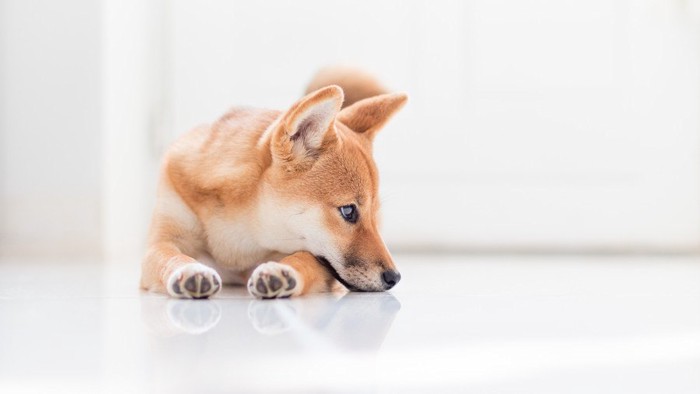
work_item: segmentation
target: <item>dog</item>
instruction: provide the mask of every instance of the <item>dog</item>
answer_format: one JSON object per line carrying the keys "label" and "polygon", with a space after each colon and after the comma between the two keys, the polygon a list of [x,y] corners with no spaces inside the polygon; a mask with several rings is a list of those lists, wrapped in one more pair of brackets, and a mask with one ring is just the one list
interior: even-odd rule
{"label": "dog", "polygon": [[372,76],[361,71],[342,67],[322,69],[312,80],[305,96],[283,111],[235,107],[212,124],[197,128],[179,138],[166,152],[162,165],[146,255],[142,264],[141,288],[179,298],[208,298],[217,293],[224,284],[247,285],[249,292],[257,298],[278,298],[330,291],[341,284],[351,291],[385,291],[396,285],[401,277],[379,231],[378,171],[372,156],[372,140],[387,122],[408,101],[405,93],[390,93]]}

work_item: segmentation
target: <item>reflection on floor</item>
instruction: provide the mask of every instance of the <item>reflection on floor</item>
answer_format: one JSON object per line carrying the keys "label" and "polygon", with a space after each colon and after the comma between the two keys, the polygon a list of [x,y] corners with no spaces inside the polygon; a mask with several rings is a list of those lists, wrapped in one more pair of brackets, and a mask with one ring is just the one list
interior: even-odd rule
{"label": "reflection on floor", "polygon": [[287,300],[254,300],[239,288],[228,288],[213,300],[177,300],[137,291],[138,265],[131,262],[116,264],[0,261],[0,392],[143,393],[398,392],[675,393],[700,393],[700,257],[436,256],[397,256],[404,280],[390,293],[326,294]]}

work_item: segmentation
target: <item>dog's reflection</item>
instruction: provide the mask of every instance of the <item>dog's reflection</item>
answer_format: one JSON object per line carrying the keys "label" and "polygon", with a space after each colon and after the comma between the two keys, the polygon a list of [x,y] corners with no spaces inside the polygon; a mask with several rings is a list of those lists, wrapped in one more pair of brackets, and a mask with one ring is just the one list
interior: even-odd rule
{"label": "dog's reflection", "polygon": [[284,334],[302,338],[310,332],[318,333],[334,346],[350,350],[365,350],[378,349],[402,305],[391,293],[347,293],[343,295],[331,294],[322,294],[290,299],[270,300],[242,299],[180,300],[148,295],[142,297],[142,318],[151,331],[159,336],[188,335],[237,335],[247,331],[265,337],[272,337]]}
{"label": "dog's reflection", "polygon": [[219,304],[215,302],[206,302],[202,303],[194,302],[188,302],[189,300],[170,300],[167,304],[167,315],[171,323],[179,329],[190,334],[200,334],[209,331],[218,324],[221,319],[222,310]]}
{"label": "dog's reflection", "polygon": [[325,338],[332,341],[334,345],[344,348],[358,350],[376,348],[381,344],[401,306],[400,302],[390,293],[348,293],[339,298],[331,296],[309,297],[285,300],[281,302],[270,302],[266,300],[252,300],[248,306],[248,318],[255,329],[260,333],[268,335],[276,335],[291,330],[302,330],[311,329],[318,332],[323,332]]}
{"label": "dog's reflection", "polygon": [[196,300],[174,299],[149,294],[141,298],[142,319],[148,328],[154,333],[161,336],[168,336],[180,334],[196,335],[206,333],[218,325],[222,316],[222,309],[220,304],[213,300]]}

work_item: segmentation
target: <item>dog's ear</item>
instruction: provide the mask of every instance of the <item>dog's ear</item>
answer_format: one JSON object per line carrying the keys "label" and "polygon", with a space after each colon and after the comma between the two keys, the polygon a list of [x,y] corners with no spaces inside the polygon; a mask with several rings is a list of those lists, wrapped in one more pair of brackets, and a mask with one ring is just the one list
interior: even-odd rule
{"label": "dog's ear", "polygon": [[348,107],[344,108],[337,116],[337,120],[341,122],[353,130],[366,136],[372,140],[376,134],[393,115],[404,106],[408,98],[405,93],[391,93],[376,96],[361,100]]}
{"label": "dog's ear", "polygon": [[333,143],[337,139],[334,122],[343,102],[343,92],[340,87],[333,85],[315,91],[305,96],[296,103],[281,117],[281,121],[273,135],[271,148],[274,158],[283,163],[298,164],[307,163],[318,157],[324,146]]}

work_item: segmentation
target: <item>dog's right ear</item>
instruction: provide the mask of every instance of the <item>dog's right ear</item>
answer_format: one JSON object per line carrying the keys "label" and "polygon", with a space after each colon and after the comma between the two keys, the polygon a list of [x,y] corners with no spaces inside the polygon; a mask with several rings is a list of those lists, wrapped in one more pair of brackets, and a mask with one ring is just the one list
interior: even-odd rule
{"label": "dog's right ear", "polygon": [[337,140],[334,122],[343,102],[343,92],[340,87],[333,85],[318,90],[307,95],[292,106],[282,117],[277,129],[273,131],[271,147],[274,160],[282,164],[290,164],[294,167],[310,163],[318,156],[325,146]]}

